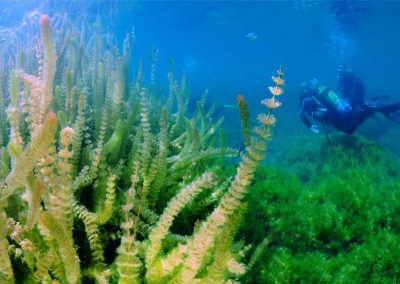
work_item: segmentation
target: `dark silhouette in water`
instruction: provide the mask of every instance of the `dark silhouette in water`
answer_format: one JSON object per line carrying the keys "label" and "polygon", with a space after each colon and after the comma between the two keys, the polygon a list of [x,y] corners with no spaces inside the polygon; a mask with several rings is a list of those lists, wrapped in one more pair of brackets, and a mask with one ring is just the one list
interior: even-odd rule
{"label": "dark silhouette in water", "polygon": [[314,78],[309,84],[303,83],[300,89],[300,108],[299,113],[300,117],[306,126],[315,133],[319,133],[320,131],[317,125],[311,123],[310,118],[320,122],[324,125],[328,124],[333,126],[338,130],[348,134],[353,134],[359,126],[376,113],[381,113],[390,119],[395,122],[400,123],[400,103],[381,105],[366,103],[364,99],[364,87],[359,78],[355,76],[353,72],[349,68],[340,67],[338,77],[339,82],[337,93],[327,87],[318,85],[318,81]]}

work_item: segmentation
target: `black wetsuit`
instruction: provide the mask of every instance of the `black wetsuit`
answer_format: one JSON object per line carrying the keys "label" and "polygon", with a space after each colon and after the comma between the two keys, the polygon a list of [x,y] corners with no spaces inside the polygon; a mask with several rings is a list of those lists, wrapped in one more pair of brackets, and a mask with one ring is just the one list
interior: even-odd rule
{"label": "black wetsuit", "polygon": [[365,90],[363,85],[360,79],[354,75],[354,73],[350,71],[341,71],[338,76],[338,81],[337,92],[340,97],[345,100],[348,101],[351,106],[356,109],[359,108],[363,108],[366,106],[365,101]]}
{"label": "black wetsuit", "polygon": [[328,105],[321,104],[321,102],[314,97],[312,93],[303,97],[300,106],[299,114],[301,119],[308,128],[311,128],[312,124],[309,118],[310,117],[324,124],[330,124],[336,128],[336,129],[348,134],[353,134],[358,127],[376,112],[380,112],[390,118],[392,113],[400,111],[400,103],[397,103],[384,106],[370,106],[361,101],[359,109],[356,105],[352,105],[350,110],[344,113]]}

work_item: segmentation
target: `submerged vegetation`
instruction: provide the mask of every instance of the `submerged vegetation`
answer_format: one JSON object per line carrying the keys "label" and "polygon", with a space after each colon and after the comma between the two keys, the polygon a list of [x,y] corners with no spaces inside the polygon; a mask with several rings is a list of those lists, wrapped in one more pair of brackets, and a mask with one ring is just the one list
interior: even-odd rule
{"label": "submerged vegetation", "polygon": [[249,106],[243,96],[236,97],[243,135],[244,152],[229,148],[222,128],[223,118],[217,117],[215,105],[208,107],[206,92],[191,110],[190,95],[185,76],[178,82],[174,73],[168,73],[168,89],[165,93],[156,81],[158,50],[153,50],[148,62],[134,63],[135,32],[127,33],[121,48],[116,47],[115,36],[104,32],[100,18],[92,25],[85,24],[77,29],[66,17],[57,15],[52,18],[33,11],[18,28],[1,31],[1,37],[9,39],[0,46],[0,205],[0,283],[397,283],[400,278],[400,263],[397,259],[400,248],[400,174],[398,163],[382,148],[360,136],[332,135],[330,145],[317,138],[291,137],[274,149],[275,164],[260,165],[276,119],[271,112],[282,104],[275,97],[282,95],[284,83],[282,68],[272,78],[274,86],[268,88],[273,97],[261,101],[266,112],[257,116],[258,124],[252,132]]}
{"label": "submerged vegetation", "polygon": [[248,243],[259,243],[258,252],[258,260],[244,278],[243,283],[397,283],[400,273],[400,262],[397,257],[400,247],[400,220],[398,216],[400,208],[400,172],[396,163],[381,147],[358,136],[334,136],[331,144],[314,145],[302,150],[313,161],[314,167],[309,169],[307,182],[304,182],[304,161],[303,156],[294,157],[290,151],[302,151],[298,148],[284,152],[290,162],[284,167],[262,167],[256,173],[255,182],[248,196],[248,203],[252,203],[245,217],[247,221],[241,229]]}
{"label": "submerged vegetation", "polygon": [[[83,26],[78,34],[66,17],[53,17],[31,13],[19,30],[10,31],[14,40],[7,43],[17,54],[7,53],[2,63],[0,109],[1,138],[0,193],[0,283],[207,283],[235,282],[246,272],[246,265],[243,261],[248,249],[234,239],[245,208],[243,200],[260,162],[265,158],[266,142],[271,136],[271,127],[277,122],[271,110],[281,105],[275,98],[283,93],[283,73],[280,67],[277,76],[273,76],[274,86],[269,88],[272,98],[263,100],[267,113],[258,115],[259,123],[252,138],[246,129],[246,146],[236,170],[230,170],[224,165],[225,159],[238,156],[238,151],[225,146],[224,134],[217,135],[223,118],[213,120],[214,108],[205,108],[206,95],[198,103],[193,115],[187,112],[189,96],[185,78],[178,84],[173,74],[169,74],[169,95],[164,100],[156,84],[155,73],[157,52],[151,57],[150,82],[146,88],[142,61],[136,69],[136,80],[132,80],[131,55],[135,35],[128,33],[123,43],[122,54],[112,43],[112,35],[102,35],[100,19],[92,26]],[[33,24],[39,20],[41,44],[36,45]],[[92,30],[92,35],[86,34],[85,30]],[[242,119],[250,120],[244,113]]]}

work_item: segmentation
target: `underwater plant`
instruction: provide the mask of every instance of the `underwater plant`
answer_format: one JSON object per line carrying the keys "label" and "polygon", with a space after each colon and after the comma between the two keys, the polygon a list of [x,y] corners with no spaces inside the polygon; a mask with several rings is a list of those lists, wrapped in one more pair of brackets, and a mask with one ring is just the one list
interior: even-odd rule
{"label": "underwater plant", "polygon": [[[385,149],[359,135],[332,135],[331,144],[314,145],[316,151],[307,153],[317,166],[308,180],[304,180],[302,172],[296,169],[304,167],[300,155],[304,153],[302,137],[283,151],[288,155],[280,160],[281,167],[273,166],[260,167],[256,173],[255,181],[245,200],[251,205],[244,218],[248,221],[241,225],[238,235],[245,238],[245,243],[256,245],[247,267],[247,272],[241,279],[241,283],[395,283],[400,274],[400,261],[398,260],[400,223],[398,216],[400,205],[400,171],[393,156]],[[298,161],[291,159],[295,156],[292,152],[298,152]]]}
{"label": "underwater plant", "polygon": [[[233,283],[247,271],[242,257],[246,250],[235,243],[234,237],[244,209],[243,200],[254,177],[254,172],[265,157],[266,141],[271,139],[271,128],[277,122],[272,110],[282,105],[276,98],[283,94],[284,81],[282,67],[272,79],[276,85],[269,88],[272,97],[261,101],[268,111],[258,116],[259,125],[251,138],[246,134],[246,149],[233,175],[225,169],[221,157],[237,157],[237,151],[224,146],[224,141],[218,141],[216,134],[222,123],[222,118],[213,121],[213,109],[205,109],[205,97],[197,105],[197,109],[191,118],[187,112],[189,96],[185,77],[180,84],[169,74],[169,97],[164,101],[155,85],[156,51],[152,57],[149,88],[144,88],[142,63],[138,66],[136,82],[131,83],[130,57],[133,36],[129,33],[124,42],[121,56],[112,46],[110,36],[102,36],[100,18],[93,27],[94,36],[86,42],[84,33],[80,38],[64,18],[54,18],[54,25],[61,31],[54,40],[48,15],[38,15],[43,53],[39,52],[36,58],[30,54],[31,49],[21,50],[19,68],[4,75],[10,82],[9,99],[1,93],[2,104],[9,101],[8,121],[0,120],[9,130],[9,138],[4,135],[0,167],[0,283]],[[26,73],[36,67],[37,76]],[[189,217],[193,222],[185,222]]]}

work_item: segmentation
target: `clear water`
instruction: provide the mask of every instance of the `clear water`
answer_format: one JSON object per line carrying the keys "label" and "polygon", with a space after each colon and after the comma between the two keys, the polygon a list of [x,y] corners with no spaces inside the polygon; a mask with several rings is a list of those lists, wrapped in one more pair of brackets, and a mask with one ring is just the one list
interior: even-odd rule
{"label": "clear water", "polygon": [[[287,84],[288,94],[284,100],[296,101],[297,87],[302,82],[315,77],[326,84],[335,85],[335,70],[339,63],[346,63],[362,78],[366,86],[368,94],[387,93],[400,96],[397,69],[399,65],[400,35],[399,25],[400,3],[395,1],[131,1],[9,1],[1,0],[0,5],[0,27],[8,27],[19,24],[24,14],[37,8],[43,13],[66,13],[69,18],[80,20],[93,21],[99,13],[105,20],[107,29],[116,33],[120,45],[126,33],[135,27],[136,40],[135,57],[147,59],[152,47],[159,49],[158,80],[164,80],[166,72],[173,64],[174,71],[187,73],[194,96],[205,88],[209,88],[214,97],[226,103],[232,103],[236,93],[242,93],[256,100],[264,95],[270,74],[281,64],[287,72]],[[251,32],[258,36],[254,41],[245,36]]]}
{"label": "clear water", "polygon": [[[391,101],[400,101],[400,1],[150,1],[125,1],[0,0],[0,54],[11,52],[6,44],[15,31],[24,25],[26,17],[39,14],[64,15],[77,27],[85,23],[94,23],[100,15],[104,34],[110,32],[116,35],[113,43],[121,50],[125,35],[134,31],[135,39],[131,68],[135,75],[140,57],[144,60],[145,81],[148,86],[152,54],[157,53],[156,82],[168,96],[167,72],[172,71],[178,76],[186,74],[192,99],[189,108],[193,109],[206,88],[209,92],[208,99],[218,103],[218,114],[225,116],[227,144],[243,150],[243,143],[238,112],[235,108],[237,95],[242,93],[249,102],[253,121],[261,109],[260,100],[269,96],[268,87],[272,84],[271,77],[282,64],[285,74],[285,93],[282,97],[283,106],[277,110],[278,124],[274,131],[274,139],[269,146],[267,162],[278,166],[274,168],[263,167],[256,176],[254,191],[250,196],[249,224],[254,225],[241,235],[254,245],[260,244],[266,230],[272,241],[271,248],[261,265],[262,269],[253,274],[261,275],[261,271],[274,271],[268,265],[287,269],[286,260],[297,252],[300,243],[309,241],[303,251],[305,256],[316,255],[326,263],[334,259],[332,266],[326,265],[326,273],[346,282],[360,271],[368,273],[381,267],[369,258],[372,264],[364,270],[363,244],[377,245],[366,252],[372,255],[381,255],[382,265],[393,266],[393,276],[382,268],[384,279],[398,278],[400,264],[393,262],[399,255],[387,256],[392,249],[380,250],[381,245],[392,241],[394,249],[400,244],[398,218],[398,204],[399,174],[398,165],[385,156],[400,158],[400,127],[381,116],[372,118],[356,132],[370,140],[359,140],[353,136],[343,136],[329,147],[324,132],[314,136],[303,124],[298,115],[298,91],[301,83],[317,78],[321,84],[335,88],[337,83],[337,67],[342,64],[351,68],[364,84],[367,98],[381,95],[390,96]],[[321,283],[304,280],[309,273],[300,274],[302,283]],[[323,221],[329,217],[332,225],[329,229]],[[0,59],[0,66],[14,64]],[[374,283],[387,283],[377,276]],[[334,136],[332,129],[327,129],[327,136]],[[313,236],[318,229],[321,235]],[[298,283],[288,281],[274,283]],[[375,147],[377,142],[384,148]]]}

